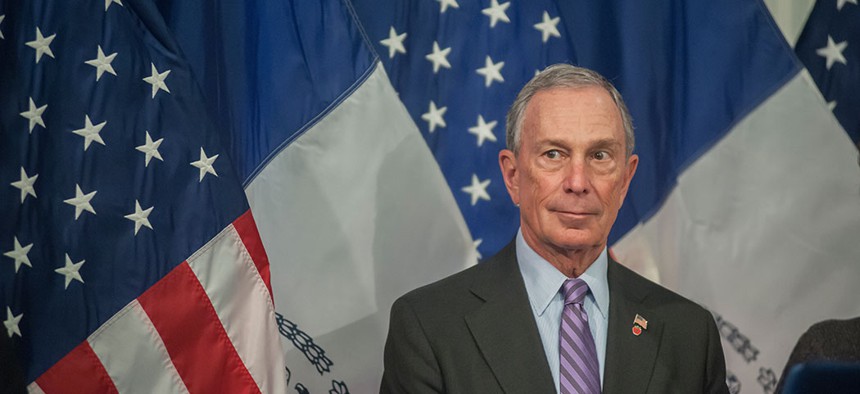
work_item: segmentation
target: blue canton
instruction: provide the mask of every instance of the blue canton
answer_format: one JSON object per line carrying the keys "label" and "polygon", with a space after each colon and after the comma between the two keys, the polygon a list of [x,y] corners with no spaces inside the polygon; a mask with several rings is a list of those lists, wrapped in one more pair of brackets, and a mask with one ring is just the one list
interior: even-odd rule
{"label": "blue canton", "polygon": [[860,99],[856,91],[860,85],[860,26],[857,22],[860,18],[860,7],[854,2],[843,0],[818,0],[795,47],[795,51],[808,70],[837,119],[856,145],[860,143]]}

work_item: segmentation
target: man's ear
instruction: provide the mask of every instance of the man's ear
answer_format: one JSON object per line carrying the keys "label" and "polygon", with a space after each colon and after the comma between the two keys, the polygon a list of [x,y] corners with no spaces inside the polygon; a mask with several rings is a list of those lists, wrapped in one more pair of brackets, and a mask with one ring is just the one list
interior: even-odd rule
{"label": "man's ear", "polygon": [[625,177],[622,192],[620,195],[621,201],[619,207],[622,205],[628,191],[630,184],[638,166],[639,159],[637,154],[632,154],[627,160],[624,176]]}
{"label": "man's ear", "polygon": [[519,194],[519,175],[516,158],[515,154],[511,150],[503,149],[499,154],[499,163],[501,172],[508,192],[515,205],[519,205],[520,201]]}

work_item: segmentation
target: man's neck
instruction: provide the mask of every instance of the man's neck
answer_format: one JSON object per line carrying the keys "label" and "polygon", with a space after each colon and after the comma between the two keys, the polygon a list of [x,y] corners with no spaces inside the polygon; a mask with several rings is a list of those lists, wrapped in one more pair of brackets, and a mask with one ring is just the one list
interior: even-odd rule
{"label": "man's neck", "polygon": [[562,273],[569,278],[576,278],[583,274],[598,258],[605,247],[605,242],[601,244],[587,247],[572,249],[551,248],[539,243],[528,234],[524,232],[523,237],[530,248],[552,265]]}

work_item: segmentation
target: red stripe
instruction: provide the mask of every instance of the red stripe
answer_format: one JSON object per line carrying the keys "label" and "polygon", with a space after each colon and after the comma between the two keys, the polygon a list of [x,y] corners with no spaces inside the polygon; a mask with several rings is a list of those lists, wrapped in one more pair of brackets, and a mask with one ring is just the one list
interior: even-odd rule
{"label": "red stripe", "polygon": [[238,233],[256,266],[258,271],[269,291],[270,298],[272,295],[272,290],[270,280],[269,262],[257,227],[250,209],[242,215],[233,222],[234,227]]}
{"label": "red stripe", "polygon": [[88,342],[84,341],[38,378],[35,382],[46,394],[71,392],[82,393],[118,393],[117,389],[107,372]]}
{"label": "red stripe", "polygon": [[172,361],[190,393],[210,393],[214,392],[237,393],[260,393],[259,389],[229,339],[205,291],[187,262],[183,262],[139,297],[139,302],[149,317],[162,339]]}

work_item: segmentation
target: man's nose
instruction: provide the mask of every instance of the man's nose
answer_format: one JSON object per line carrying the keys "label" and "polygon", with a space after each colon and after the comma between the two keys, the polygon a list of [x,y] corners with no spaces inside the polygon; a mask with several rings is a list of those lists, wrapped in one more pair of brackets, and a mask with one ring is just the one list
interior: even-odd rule
{"label": "man's nose", "polygon": [[577,194],[586,194],[590,192],[590,176],[589,171],[584,159],[574,159],[567,167],[563,181],[563,185],[565,192]]}

